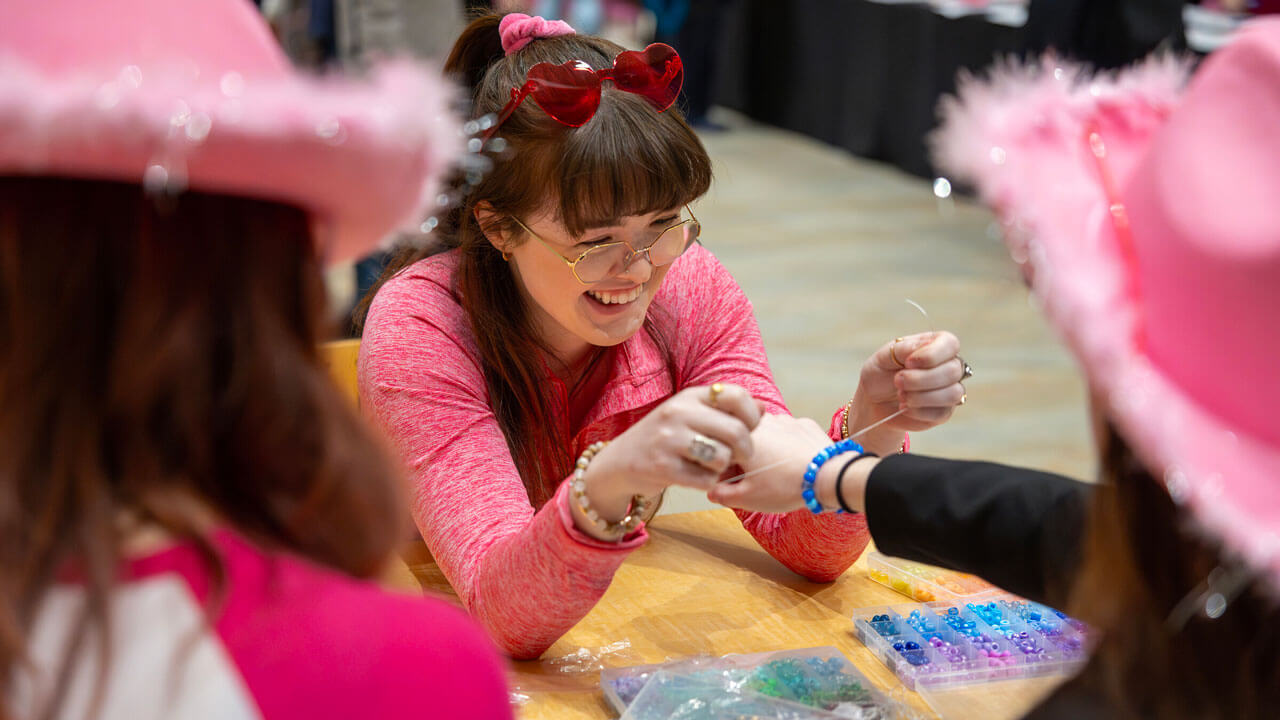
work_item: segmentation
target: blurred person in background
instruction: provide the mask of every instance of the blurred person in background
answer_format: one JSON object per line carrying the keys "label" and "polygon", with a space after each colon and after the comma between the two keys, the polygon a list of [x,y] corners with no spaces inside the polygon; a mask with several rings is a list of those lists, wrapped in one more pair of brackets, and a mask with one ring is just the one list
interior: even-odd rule
{"label": "blurred person in background", "polygon": [[[364,406],[393,438],[412,474],[414,517],[432,555],[463,602],[506,651],[518,658],[536,658],[593,608],[626,557],[648,539],[643,525],[670,484],[707,490],[733,466],[753,463],[749,434],[764,413],[785,413],[749,302],[724,267],[698,241],[702,228],[688,206],[711,186],[711,158],[673,104],[680,90],[680,58],[668,45],[627,52],[607,40],[575,33],[566,23],[513,14],[478,18],[461,35],[445,68],[469,88],[475,118],[496,117],[487,139],[498,166],[475,184],[460,186],[461,204],[438,229],[446,252],[409,251],[395,258],[369,306],[359,358],[360,391]],[[963,397],[957,339],[949,333],[929,333],[887,344],[863,365],[854,398],[834,414],[833,437],[890,418],[864,441],[886,455],[905,448],[904,431],[926,429],[946,421]],[[743,525],[771,555],[800,575],[818,581],[832,581],[850,566],[866,546],[866,529],[859,516],[821,518],[805,513],[742,513]],[[915,370],[911,385],[894,385],[906,362]]]}
{"label": "blurred person in background", "polygon": [[403,534],[397,465],[333,383],[317,353],[325,332],[321,263],[363,253],[416,211],[457,140],[441,81],[410,67],[386,68],[361,85],[295,74],[252,4],[238,0],[200,2],[52,0],[0,9],[0,679],[0,718],[243,719],[419,717],[425,704],[441,717],[510,718],[501,657],[465,614],[441,601],[385,592],[374,584]]}
{"label": "blurred person in background", "polygon": [[[457,0],[336,0],[333,10],[335,15],[337,59],[345,69],[362,69],[380,59],[410,57],[426,60],[442,60],[463,26],[461,3]],[[355,302],[364,297],[377,281],[390,257],[386,251],[379,251],[356,261],[354,268],[355,281],[352,301],[341,315],[345,322],[342,331],[350,336],[356,333],[349,320]]]}

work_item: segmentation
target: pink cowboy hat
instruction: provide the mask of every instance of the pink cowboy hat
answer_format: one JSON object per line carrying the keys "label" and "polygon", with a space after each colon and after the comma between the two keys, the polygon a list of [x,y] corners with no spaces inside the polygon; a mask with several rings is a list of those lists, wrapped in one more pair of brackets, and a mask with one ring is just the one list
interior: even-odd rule
{"label": "pink cowboy hat", "polygon": [[957,98],[947,102],[934,145],[940,167],[973,183],[1004,220],[1011,252],[1027,269],[1049,319],[1065,337],[1122,435],[1177,502],[1186,506],[1201,525],[1280,588],[1280,304],[1280,21],[1258,21],[1207,60],[1187,84],[1188,66],[1164,56],[1115,75],[1095,79],[1049,61],[1037,68],[1003,68],[989,81],[964,80]]}
{"label": "pink cowboy hat", "polygon": [[363,255],[394,230],[422,222],[422,208],[434,203],[434,178],[447,166],[461,142],[457,125],[447,109],[453,91],[433,74],[402,64],[387,65],[362,83],[305,77],[293,69],[258,12],[247,0],[44,0],[6,3],[0,13],[0,174],[61,176],[138,182],[157,192],[198,191],[269,199],[301,207],[312,215],[322,256],[331,261]]}

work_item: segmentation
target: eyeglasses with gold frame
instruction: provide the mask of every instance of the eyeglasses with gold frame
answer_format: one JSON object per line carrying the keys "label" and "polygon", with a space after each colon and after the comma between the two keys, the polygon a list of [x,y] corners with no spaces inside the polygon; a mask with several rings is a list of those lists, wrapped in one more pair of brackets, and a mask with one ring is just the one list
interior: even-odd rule
{"label": "eyeglasses with gold frame", "polygon": [[685,209],[690,217],[662,230],[651,244],[638,250],[626,241],[616,241],[597,245],[588,249],[573,259],[568,258],[517,218],[512,218],[522,229],[562,259],[569,267],[575,278],[583,285],[590,285],[624,272],[641,254],[655,267],[663,267],[673,262],[699,239],[701,224],[686,204]]}

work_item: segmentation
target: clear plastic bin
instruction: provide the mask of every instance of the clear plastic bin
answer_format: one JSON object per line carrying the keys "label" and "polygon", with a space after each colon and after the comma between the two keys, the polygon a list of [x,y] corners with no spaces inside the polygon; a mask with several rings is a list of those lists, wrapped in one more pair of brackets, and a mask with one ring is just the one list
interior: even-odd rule
{"label": "clear plastic bin", "polygon": [[895,590],[908,597],[921,602],[943,601],[969,603],[981,596],[1003,592],[996,587],[976,576],[951,571],[886,555],[873,551],[867,555],[868,574],[871,579]]}
{"label": "clear plastic bin", "polygon": [[1008,594],[986,597],[966,604],[939,602],[870,607],[857,610],[853,616],[857,637],[911,689],[969,685],[1007,679],[1072,673],[1086,662],[1088,650],[1088,630],[1082,623],[1044,606]]}

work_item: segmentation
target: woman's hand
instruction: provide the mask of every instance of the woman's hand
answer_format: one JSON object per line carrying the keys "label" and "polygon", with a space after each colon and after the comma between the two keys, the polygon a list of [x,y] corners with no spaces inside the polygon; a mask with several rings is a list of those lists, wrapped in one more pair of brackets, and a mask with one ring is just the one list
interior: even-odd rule
{"label": "woman's hand", "polygon": [[[722,474],[734,464],[745,465],[753,456],[752,431],[760,421],[761,410],[756,400],[744,389],[736,385],[716,384],[720,391],[714,394],[711,386],[688,387],[664,402],[602,449],[591,462],[585,474],[586,492],[592,507],[606,520],[614,521],[624,517],[633,495],[653,496],[673,484],[706,491],[714,487]],[[580,518],[579,527],[593,535],[589,521]]]}
{"label": "woman's hand", "polygon": [[814,456],[833,442],[812,419],[766,414],[750,436],[755,450],[750,460],[742,465],[745,474],[760,471],[734,483],[719,483],[708,492],[707,497],[713,502],[740,509],[762,512],[787,512],[804,507],[801,493],[803,475]]}
{"label": "woman's hand", "polygon": [[855,439],[869,450],[882,455],[897,452],[904,432],[924,430],[938,425],[949,419],[955,408],[965,402],[965,390],[961,382],[965,376],[965,365],[958,355],[960,342],[951,332],[917,334],[894,340],[879,348],[862,366],[858,387],[851,404],[847,424],[853,434],[903,409],[903,414]]}
{"label": "woman's hand", "polygon": [[[752,434],[755,453],[744,470],[748,473],[765,468],[734,483],[721,483],[708,492],[708,500],[731,507],[751,511],[776,513],[793,511],[805,507],[802,497],[803,476],[813,458],[833,442],[813,420],[782,415],[766,415]],[[859,455],[851,452],[831,459],[821,467],[814,485],[817,498],[824,508],[831,510],[841,506],[836,494],[836,480],[841,469]],[[878,462],[878,458],[866,458],[849,467],[840,488],[845,507],[860,511],[864,505],[865,484],[871,470]]]}

